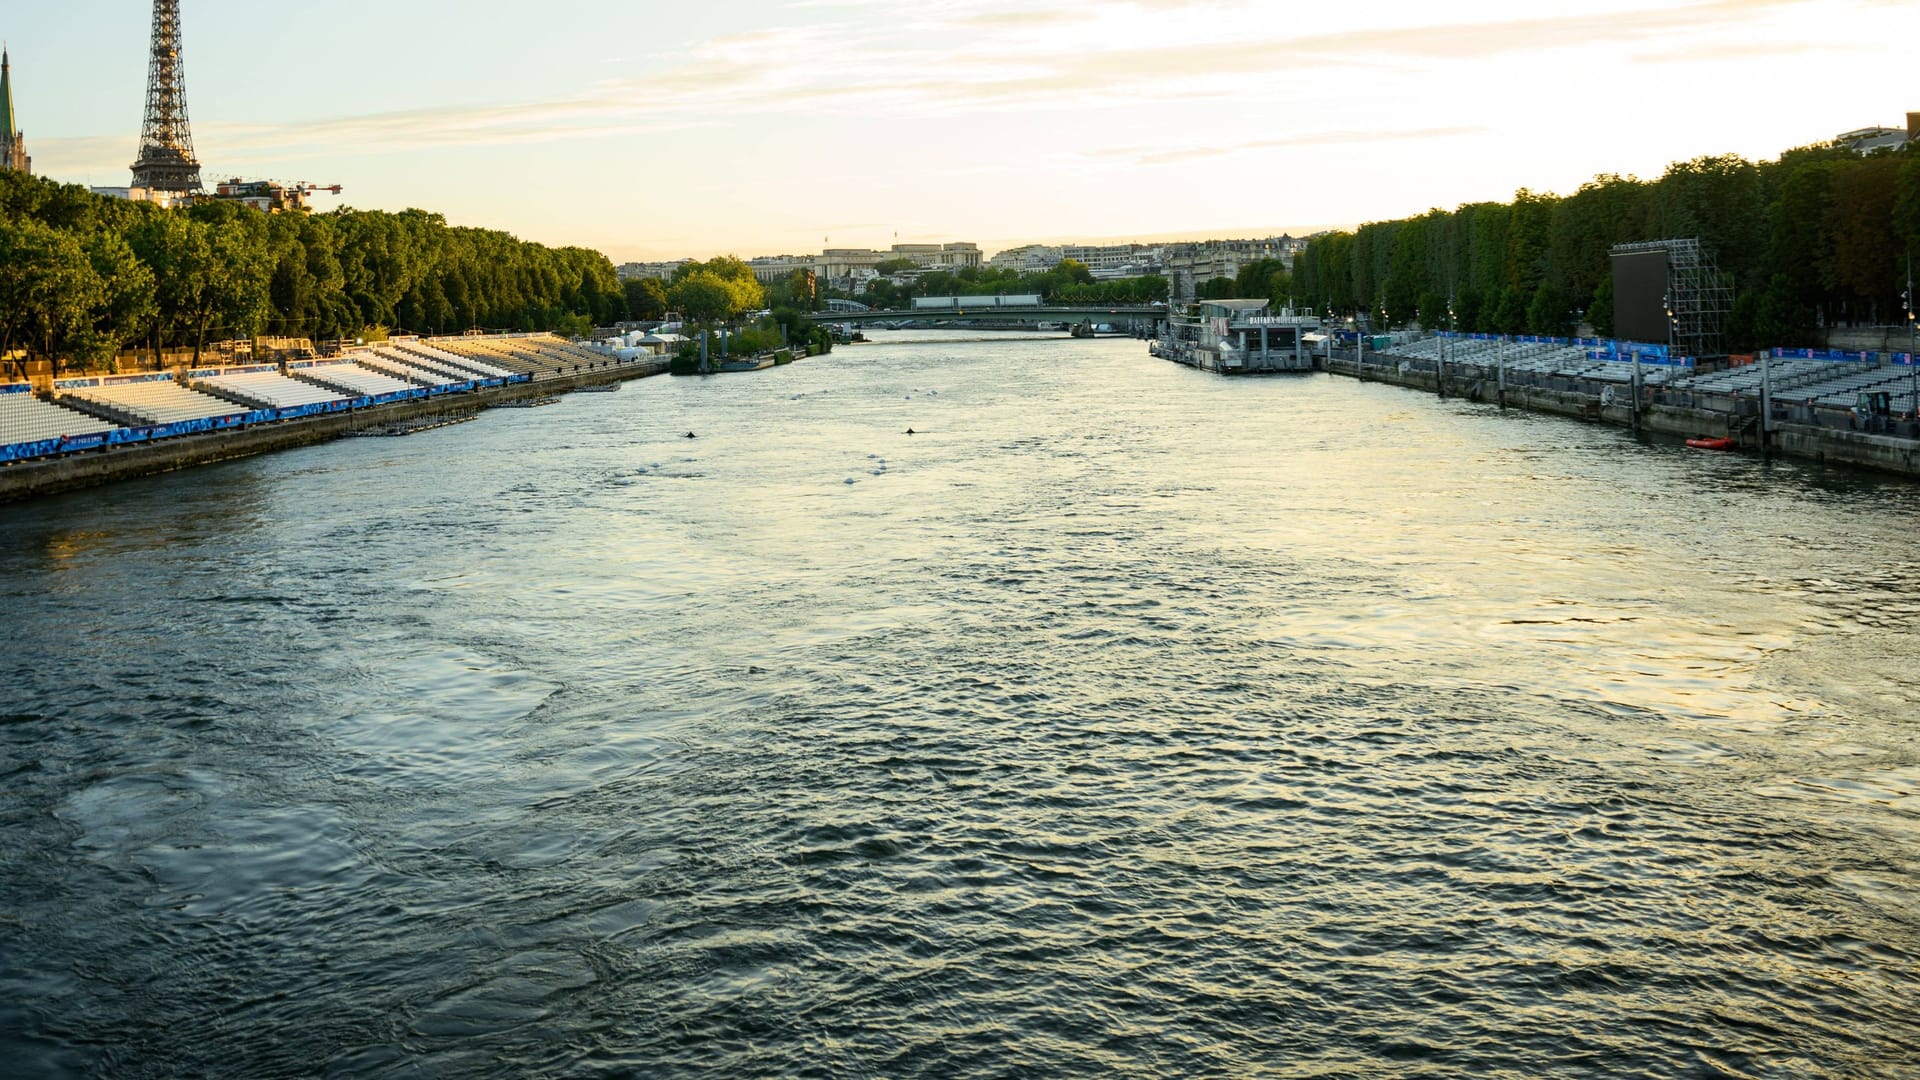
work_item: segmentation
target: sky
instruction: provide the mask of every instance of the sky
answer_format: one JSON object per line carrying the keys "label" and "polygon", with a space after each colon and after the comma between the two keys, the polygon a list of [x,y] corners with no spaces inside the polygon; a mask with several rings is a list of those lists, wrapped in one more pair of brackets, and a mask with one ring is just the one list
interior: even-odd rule
{"label": "sky", "polygon": [[[334,0],[292,5],[243,0],[182,0],[186,88],[195,144],[208,181],[233,176],[344,185],[336,206],[440,211],[454,224],[504,229],[530,241],[593,247],[620,261],[970,240],[991,251],[1023,243],[1300,233],[1510,197],[1518,188],[1567,193],[1600,173],[1656,177],[1673,161],[1726,152],[1758,159],[1868,125],[1901,126],[1920,100],[1909,57],[1920,36],[1920,0],[1347,0],[1319,5],[1261,0],[674,0]],[[16,109],[37,171],[63,181],[125,186],[142,119],[151,13],[149,0],[0,0],[0,33],[12,52]]]}

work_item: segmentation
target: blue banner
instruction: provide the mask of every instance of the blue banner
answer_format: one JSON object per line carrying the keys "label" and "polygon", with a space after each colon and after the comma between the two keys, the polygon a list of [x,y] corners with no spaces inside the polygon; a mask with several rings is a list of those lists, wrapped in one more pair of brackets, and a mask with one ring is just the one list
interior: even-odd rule
{"label": "blue banner", "polygon": [[59,453],[64,440],[56,438],[9,444],[0,444],[0,463],[6,463]]}
{"label": "blue banner", "polygon": [[1875,354],[1867,352],[1851,352],[1827,349],[1793,348],[1776,348],[1770,351],[1773,359],[1796,359],[1832,362],[1872,362],[1875,358]]}

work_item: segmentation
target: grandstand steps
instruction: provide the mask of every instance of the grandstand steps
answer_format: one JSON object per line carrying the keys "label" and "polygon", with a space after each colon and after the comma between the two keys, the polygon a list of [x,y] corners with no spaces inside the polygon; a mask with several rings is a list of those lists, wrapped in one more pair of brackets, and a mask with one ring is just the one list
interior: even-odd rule
{"label": "grandstand steps", "polygon": [[289,369],[287,373],[288,377],[326,390],[355,397],[361,396],[362,392],[350,386],[327,380],[319,375],[313,374],[307,369]]}
{"label": "grandstand steps", "polygon": [[430,387],[434,384],[423,379],[415,372],[408,370],[401,365],[385,358],[363,353],[354,355],[353,360],[359,365],[419,387]]}
{"label": "grandstand steps", "polygon": [[230,388],[215,386],[203,381],[196,381],[191,385],[194,390],[252,410],[261,410],[277,408],[274,403],[248,395]]}
{"label": "grandstand steps", "polygon": [[127,409],[88,399],[64,394],[53,403],[123,427],[140,428],[152,426],[155,422],[152,418]]}

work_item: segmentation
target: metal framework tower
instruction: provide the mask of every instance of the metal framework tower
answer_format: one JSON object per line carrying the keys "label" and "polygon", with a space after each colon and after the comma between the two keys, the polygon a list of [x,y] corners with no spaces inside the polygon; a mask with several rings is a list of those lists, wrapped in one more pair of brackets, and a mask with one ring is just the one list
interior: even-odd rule
{"label": "metal framework tower", "polygon": [[1699,357],[1725,356],[1724,325],[1734,305],[1734,289],[1728,276],[1721,272],[1714,257],[1705,250],[1699,238],[1680,238],[1616,246],[1611,251],[1616,254],[1640,251],[1665,250],[1668,264],[1665,304],[1670,333],[1670,343],[1680,356]]}
{"label": "metal framework tower", "polygon": [[185,96],[182,65],[179,0],[155,0],[152,30],[152,42],[145,115],[138,158],[132,167],[134,186],[162,192],[191,193],[201,190],[200,167],[192,146]]}

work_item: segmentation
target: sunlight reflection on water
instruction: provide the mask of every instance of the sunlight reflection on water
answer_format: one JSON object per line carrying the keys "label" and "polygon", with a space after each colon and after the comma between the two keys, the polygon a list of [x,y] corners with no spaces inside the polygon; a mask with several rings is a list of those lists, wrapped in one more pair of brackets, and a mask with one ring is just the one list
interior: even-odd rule
{"label": "sunlight reflection on water", "polygon": [[0,1053],[34,1073],[595,1073],[807,1075],[1912,1075],[1920,790],[1911,739],[1920,567],[1906,534],[1920,502],[1911,485],[1646,442],[1617,431],[1316,376],[1228,381],[1148,359],[1139,343],[896,337],[760,374],[645,382],[401,440],[351,440],[0,510],[0,597],[9,629],[0,733],[6,879],[0,893]]}

